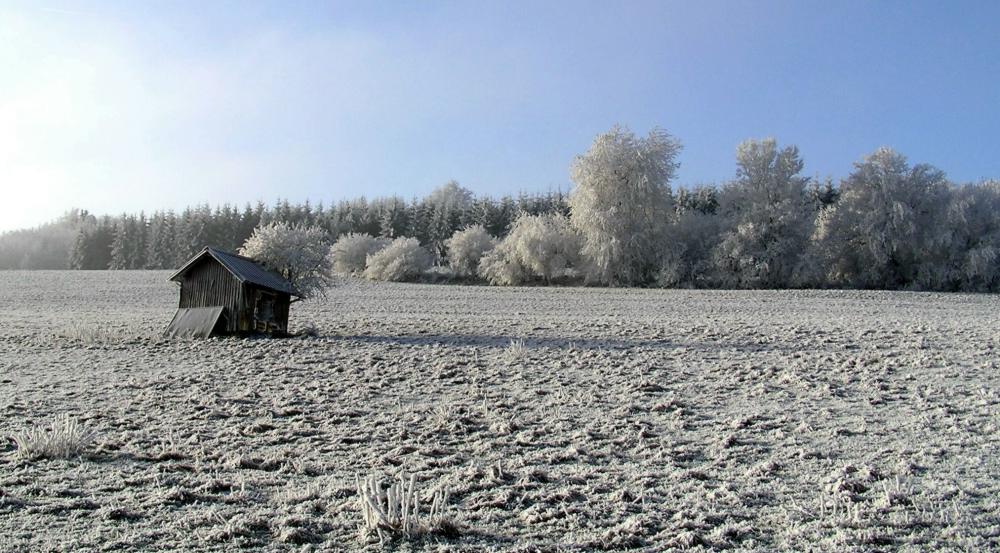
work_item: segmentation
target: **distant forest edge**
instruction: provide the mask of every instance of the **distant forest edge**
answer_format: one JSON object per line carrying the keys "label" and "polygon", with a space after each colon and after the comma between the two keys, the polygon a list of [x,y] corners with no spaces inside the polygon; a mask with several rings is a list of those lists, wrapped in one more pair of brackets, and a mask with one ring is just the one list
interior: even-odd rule
{"label": "distant forest edge", "polygon": [[0,269],[164,269],[176,267],[207,244],[236,252],[257,228],[276,222],[322,229],[330,244],[351,233],[387,238],[414,237],[439,265],[457,266],[448,253],[457,232],[475,227],[483,244],[465,273],[483,260],[480,276],[495,284],[565,281],[595,284],[677,287],[772,288],[831,287],[1000,292],[1000,180],[956,185],[941,171],[927,164],[910,165],[903,155],[882,147],[855,164],[852,172],[838,183],[800,176],[804,164],[795,146],[778,147],[774,139],[748,140],[737,149],[735,178],[727,183],[672,189],[680,143],[659,128],[640,138],[624,127],[616,127],[596,138],[590,150],[572,161],[573,191],[495,198],[475,195],[452,180],[422,199],[360,198],[329,205],[288,203],[209,206],[108,217],[75,209],[53,223],[0,235]]}
{"label": "distant forest edge", "polygon": [[171,211],[110,216],[96,216],[84,210],[72,210],[56,221],[31,229],[8,232],[0,235],[0,270],[78,269],[167,269],[177,267],[208,244],[235,253],[258,227],[276,222],[317,226],[325,230],[332,240],[349,233],[362,233],[390,238],[403,236],[414,237],[434,251],[443,254],[443,244],[456,230],[480,224],[495,236],[504,236],[520,213],[539,214],[559,213],[569,214],[565,194],[558,192],[541,195],[506,196],[498,200],[486,197],[477,198],[456,183],[449,182],[422,199],[406,201],[398,197],[342,201],[327,208],[322,204],[278,202],[270,207],[261,202],[237,207],[228,204],[213,208],[208,205],[190,207],[178,213]]}

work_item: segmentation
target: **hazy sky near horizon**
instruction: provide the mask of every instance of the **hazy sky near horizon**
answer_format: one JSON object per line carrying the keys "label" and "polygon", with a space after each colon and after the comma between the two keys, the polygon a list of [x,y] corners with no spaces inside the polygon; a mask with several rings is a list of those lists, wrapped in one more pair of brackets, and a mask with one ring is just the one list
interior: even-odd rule
{"label": "hazy sky near horizon", "polygon": [[420,196],[452,178],[482,195],[570,189],[569,164],[599,134],[619,122],[642,134],[659,125],[684,142],[677,185],[720,182],[733,177],[735,146],[745,138],[775,136],[781,144],[798,144],[809,176],[846,176],[855,162],[881,145],[893,146],[915,162],[932,163],[960,183],[1000,175],[1000,2],[863,1],[533,2],[186,2],[0,1],[0,230],[34,226],[77,206],[100,214],[277,199],[330,201],[359,196]]}

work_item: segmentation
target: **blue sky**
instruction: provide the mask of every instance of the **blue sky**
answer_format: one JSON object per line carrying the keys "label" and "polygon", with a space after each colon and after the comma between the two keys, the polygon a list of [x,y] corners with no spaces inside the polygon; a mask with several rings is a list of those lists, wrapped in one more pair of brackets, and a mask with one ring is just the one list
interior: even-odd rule
{"label": "blue sky", "polygon": [[452,178],[478,193],[495,194],[569,189],[569,164],[598,134],[619,122],[642,134],[658,125],[684,142],[677,185],[720,182],[733,177],[735,146],[745,138],[775,136],[781,144],[798,144],[810,176],[844,177],[858,159],[882,145],[893,146],[914,161],[935,164],[958,182],[1000,175],[1000,2],[757,1],[559,2],[64,2],[36,0],[0,2],[0,186],[0,230],[35,225],[75,206],[105,213],[284,198],[327,202],[354,196],[419,196]]}

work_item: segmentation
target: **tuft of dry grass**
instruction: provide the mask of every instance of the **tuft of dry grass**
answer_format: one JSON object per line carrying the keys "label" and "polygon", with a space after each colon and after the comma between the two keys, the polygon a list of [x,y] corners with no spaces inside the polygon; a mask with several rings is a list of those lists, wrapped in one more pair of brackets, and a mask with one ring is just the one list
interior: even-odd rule
{"label": "tuft of dry grass", "polygon": [[58,331],[58,335],[69,339],[74,340],[87,344],[96,344],[113,343],[121,340],[121,336],[117,333],[105,327],[86,325],[74,322],[69,324]]}
{"label": "tuft of dry grass", "polygon": [[81,455],[96,439],[98,433],[87,429],[68,415],[57,416],[48,429],[35,428],[23,431],[12,436],[17,447],[16,454],[17,458],[27,460],[44,459],[67,459]]}
{"label": "tuft of dry grass", "polygon": [[416,479],[414,475],[407,477],[399,475],[398,480],[385,489],[373,474],[363,480],[356,476],[356,483],[359,506],[362,512],[363,522],[359,529],[361,540],[366,541],[376,535],[381,543],[398,538],[410,539],[432,534],[436,534],[449,536],[456,534],[456,525],[444,512],[450,495],[444,488],[438,488],[432,493],[427,515],[423,517],[420,512],[420,503],[415,488]]}

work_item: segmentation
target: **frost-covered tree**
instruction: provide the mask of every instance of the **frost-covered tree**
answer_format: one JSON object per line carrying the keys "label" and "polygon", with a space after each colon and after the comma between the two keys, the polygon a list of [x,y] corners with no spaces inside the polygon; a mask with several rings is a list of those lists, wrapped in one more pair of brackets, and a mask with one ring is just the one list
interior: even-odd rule
{"label": "frost-covered tree", "polygon": [[406,201],[398,197],[394,196],[389,198],[378,198],[372,202],[371,207],[377,212],[380,228],[380,235],[390,239],[404,235],[409,225]]}
{"label": "frost-covered tree", "polygon": [[445,242],[457,231],[467,224],[471,219],[471,211],[474,197],[471,191],[462,187],[454,180],[434,189],[422,203],[421,212],[417,217],[423,219],[423,232],[418,234],[418,239],[423,239],[438,259],[443,258],[446,253]]}
{"label": "frost-covered tree", "polygon": [[948,205],[933,226],[929,238],[922,251],[916,279],[919,288],[936,290],[989,292],[1000,290],[1000,210],[1000,181],[992,181],[954,187],[950,190]]}
{"label": "frost-covered tree", "polygon": [[74,269],[94,270],[99,269],[108,269],[111,263],[111,247],[115,237],[115,228],[112,220],[105,216],[81,227],[74,244],[70,258],[70,267]]}
{"label": "frost-covered tree", "polygon": [[817,211],[829,208],[836,204],[840,195],[839,189],[835,186],[832,178],[828,177],[821,182],[815,179],[808,188],[808,195],[814,207]]}
{"label": "frost-covered tree", "polygon": [[244,244],[239,253],[258,262],[288,279],[305,298],[323,295],[326,289],[332,282],[330,267],[330,247],[326,232],[322,228],[279,222],[274,222],[257,228]]}
{"label": "frost-covered tree", "polygon": [[566,217],[554,214],[544,215],[532,215],[522,214],[514,224],[509,234],[488,254],[480,261],[479,274],[494,285],[518,285],[532,278],[539,278],[548,284],[554,279],[565,275],[573,268],[579,265],[581,239]]}
{"label": "frost-covered tree", "polygon": [[453,213],[460,213],[470,208],[472,204],[474,196],[471,191],[459,185],[456,181],[452,180],[440,186],[432,191],[426,199],[428,203],[436,208]]}
{"label": "frost-covered tree", "polygon": [[126,221],[126,217],[123,215],[116,224],[114,230],[114,237],[110,247],[111,257],[108,268],[115,270],[121,270],[128,269],[127,249],[128,243],[131,233]]}
{"label": "frost-covered tree", "polygon": [[645,138],[638,137],[625,127],[617,126],[598,136],[587,153],[577,158],[572,165],[571,174],[575,187],[569,198],[572,224],[580,231],[583,242],[582,252],[588,261],[588,276],[590,280],[609,285],[627,285],[647,282],[653,279],[659,267],[658,259],[672,207],[670,183],[679,165],[676,158],[681,148],[681,143],[662,130],[655,129]]}
{"label": "frost-covered tree", "polygon": [[703,214],[715,214],[719,208],[718,189],[713,185],[698,185],[691,188],[681,188],[676,193],[674,201],[674,207],[677,214],[683,214],[691,212],[697,212]]}
{"label": "frost-covered tree", "polygon": [[169,251],[173,244],[173,213],[154,212],[149,221],[149,232],[147,237],[145,258],[146,262],[145,268],[152,269],[164,269],[169,268],[174,255]]}
{"label": "frost-covered tree", "polygon": [[[92,228],[96,219],[85,210],[73,209],[54,221],[40,225],[34,228],[0,232],[0,270],[13,269],[31,270],[42,269],[57,269],[76,268],[71,262],[72,253],[76,250],[75,245],[81,233]],[[10,198],[4,199],[9,202],[16,201]],[[101,269],[108,268],[106,264]]]}
{"label": "frost-covered tree", "polygon": [[449,265],[454,273],[459,276],[469,276],[477,274],[480,261],[483,257],[496,246],[496,239],[487,232],[483,226],[475,225],[457,232],[446,242]]}
{"label": "frost-covered tree", "polygon": [[835,206],[820,213],[814,238],[818,251],[822,257],[827,280],[833,284],[869,288],[898,288],[912,285],[916,277],[923,252],[930,247],[935,227],[946,207],[949,187],[943,172],[926,164],[909,166],[904,156],[888,148],[880,148],[855,165],[855,170],[842,182],[840,197]]}
{"label": "frost-covered tree", "polygon": [[470,209],[468,218],[472,224],[482,226],[490,235],[497,236],[505,235],[507,232],[507,226],[510,221],[505,217],[500,205],[491,198],[478,198],[474,202]]}
{"label": "frost-covered tree", "polygon": [[977,185],[968,185],[955,192],[949,211],[949,223],[962,230],[953,239],[953,245],[958,253],[959,285],[962,290],[1000,292],[1000,180],[989,180]]}
{"label": "frost-covered tree", "polygon": [[340,237],[333,245],[330,250],[331,264],[334,272],[344,274],[359,274],[365,271],[368,256],[372,255],[384,248],[390,243],[389,239],[381,237],[377,238],[367,234],[359,233],[350,233]]}
{"label": "frost-covered tree", "polygon": [[457,214],[444,207],[432,205],[426,233],[427,239],[427,243],[436,259],[440,259],[444,257],[446,253],[446,242],[458,228],[460,224],[460,219]]}
{"label": "frost-covered tree", "polygon": [[[370,204],[365,196],[348,201],[341,201],[335,208],[331,210],[331,214],[336,221],[335,235],[351,232],[362,233],[377,236],[383,231],[378,206]],[[330,227],[330,224],[324,226]]]}
{"label": "frost-covered tree", "polygon": [[719,211],[723,219],[722,238],[714,253],[719,279],[723,285],[732,287],[775,288],[788,286],[793,283],[793,275],[808,244],[814,213],[806,187],[810,179],[800,176],[803,164],[795,145],[779,149],[773,137],[762,140],[747,140],[737,147],[737,175],[735,180],[724,187],[721,194]]}
{"label": "frost-covered tree", "polygon": [[712,253],[720,241],[720,216],[711,212],[704,212],[698,209],[679,209],[674,222],[669,229],[669,239],[663,245],[659,270],[656,279],[657,285],[664,287],[709,287],[717,284]]}
{"label": "frost-covered tree", "polygon": [[111,245],[111,260],[108,268],[115,269],[139,269],[145,267],[145,257],[146,219],[142,213],[139,217],[123,214],[115,225],[114,238]]}
{"label": "frost-covered tree", "polygon": [[432,261],[432,256],[415,238],[401,237],[394,240],[386,247],[368,257],[364,276],[370,280],[389,281],[405,281],[417,278],[430,268]]}

